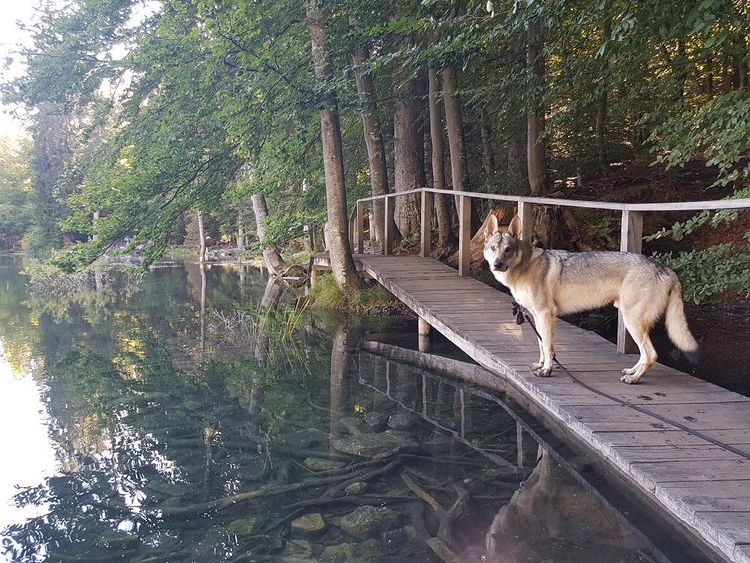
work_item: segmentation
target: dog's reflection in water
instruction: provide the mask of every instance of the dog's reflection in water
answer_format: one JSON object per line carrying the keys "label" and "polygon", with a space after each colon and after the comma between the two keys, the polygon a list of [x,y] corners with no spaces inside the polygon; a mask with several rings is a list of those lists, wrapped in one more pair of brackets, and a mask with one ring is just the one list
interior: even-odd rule
{"label": "dog's reflection in water", "polygon": [[485,554],[481,559],[492,563],[566,562],[601,561],[640,562],[648,561],[641,550],[648,548],[637,537],[614,513],[591,494],[584,491],[565,469],[552,459],[546,451],[540,448],[540,458],[533,472],[511,499],[497,514],[485,536]]}

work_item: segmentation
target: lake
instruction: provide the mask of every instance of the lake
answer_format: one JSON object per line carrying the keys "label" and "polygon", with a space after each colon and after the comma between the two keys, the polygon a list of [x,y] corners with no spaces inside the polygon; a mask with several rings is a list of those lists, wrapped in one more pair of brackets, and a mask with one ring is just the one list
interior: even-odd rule
{"label": "lake", "polygon": [[[0,519],[1,555],[6,561],[198,561],[369,561],[628,562],[709,560],[646,508],[634,505],[626,490],[595,472],[594,465],[502,396],[462,385],[445,373],[422,369],[364,349],[363,342],[375,340],[407,349],[403,355],[418,355],[415,323],[385,319],[346,317],[294,307],[295,294],[287,292],[278,311],[260,311],[267,278],[254,268],[167,264],[150,270],[142,279],[122,272],[95,276],[90,287],[59,296],[29,292],[21,257],[0,256]],[[434,349],[460,360],[467,359],[439,338]]]}

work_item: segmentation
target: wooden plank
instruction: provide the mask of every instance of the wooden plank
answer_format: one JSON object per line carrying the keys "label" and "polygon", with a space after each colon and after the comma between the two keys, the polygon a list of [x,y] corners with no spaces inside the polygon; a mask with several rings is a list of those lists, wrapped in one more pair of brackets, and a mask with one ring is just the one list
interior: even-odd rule
{"label": "wooden plank", "polygon": [[533,206],[531,202],[520,201],[518,204],[518,214],[521,224],[521,240],[531,241],[533,233]]}

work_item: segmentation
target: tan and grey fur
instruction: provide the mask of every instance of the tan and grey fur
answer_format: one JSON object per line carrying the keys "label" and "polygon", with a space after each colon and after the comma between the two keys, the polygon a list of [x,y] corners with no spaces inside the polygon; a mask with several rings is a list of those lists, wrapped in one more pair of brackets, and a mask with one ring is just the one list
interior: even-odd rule
{"label": "tan and grey fur", "polygon": [[546,377],[550,375],[555,354],[554,347],[556,317],[613,304],[620,309],[627,329],[638,346],[641,357],[632,368],[622,370],[621,380],[626,383],[637,383],[657,360],[657,354],[649,336],[652,327],[663,315],[670,340],[693,362],[697,361],[698,345],[688,327],[684,313],[680,282],[673,271],[640,254],[620,252],[572,252],[539,249],[520,239],[521,222],[516,215],[506,230],[502,230],[496,218],[491,218],[486,235],[484,255],[495,278],[509,288],[515,300],[530,312],[540,336],[540,361],[532,366],[535,375]]}

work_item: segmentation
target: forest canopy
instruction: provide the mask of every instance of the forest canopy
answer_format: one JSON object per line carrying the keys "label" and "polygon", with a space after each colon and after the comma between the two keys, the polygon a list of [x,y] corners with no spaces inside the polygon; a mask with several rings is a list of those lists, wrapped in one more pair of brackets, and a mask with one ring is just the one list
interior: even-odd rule
{"label": "forest canopy", "polygon": [[[186,211],[196,209],[209,219],[215,233],[234,233],[247,219],[251,194],[263,193],[269,202],[268,237],[279,244],[320,232],[332,216],[330,163],[340,162],[342,209],[361,196],[428,186],[512,194],[564,196],[590,178],[631,168],[675,169],[697,163],[705,170],[705,199],[750,196],[750,91],[748,85],[749,4],[740,0],[673,0],[631,3],[618,0],[338,1],[72,0],[62,5],[46,3],[29,29],[34,44],[20,53],[26,74],[3,85],[3,101],[23,104],[33,112],[30,199],[44,210],[19,221],[11,235],[0,216],[3,237],[26,235],[26,247],[71,269],[94,258],[125,237],[132,248],[143,244],[148,261],[155,259],[184,228]],[[375,206],[370,220],[375,242],[382,245],[383,221],[393,221],[405,245],[419,235],[417,199],[399,197],[393,217],[384,217],[382,207]],[[452,244],[450,198],[437,198],[438,249]],[[750,271],[747,236],[733,242],[741,273]],[[714,250],[693,258],[704,267],[723,254]],[[340,144],[324,137],[329,125],[339,128]],[[555,237],[548,231],[539,238],[554,245]],[[81,241],[63,248],[64,240]]]}

